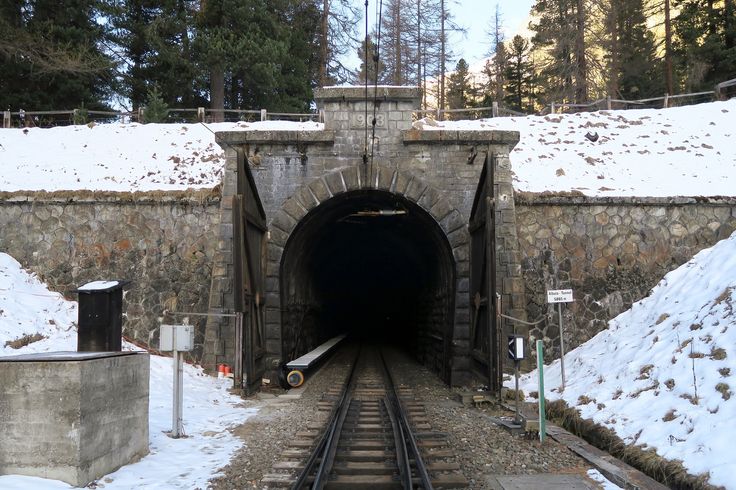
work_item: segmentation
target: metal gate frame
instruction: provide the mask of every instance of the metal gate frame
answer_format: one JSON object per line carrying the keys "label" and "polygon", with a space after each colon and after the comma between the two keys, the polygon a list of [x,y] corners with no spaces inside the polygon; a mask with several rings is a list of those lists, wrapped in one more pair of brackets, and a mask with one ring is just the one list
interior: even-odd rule
{"label": "metal gate frame", "polygon": [[267,229],[266,216],[246,157],[242,149],[237,148],[237,187],[232,203],[234,285],[234,311],[239,313],[235,331],[235,360],[234,373],[236,386],[242,386],[247,394],[253,393],[259,389],[265,370],[265,308],[264,301],[266,245]]}
{"label": "metal gate frame", "polygon": [[495,172],[497,161],[494,153],[486,156],[476,192],[469,222],[469,231],[471,236],[470,277],[471,329],[470,354],[474,365],[479,364],[484,367],[488,378],[488,389],[494,393],[500,393],[503,373],[501,341],[496,274],[495,197],[497,193],[495,186]]}

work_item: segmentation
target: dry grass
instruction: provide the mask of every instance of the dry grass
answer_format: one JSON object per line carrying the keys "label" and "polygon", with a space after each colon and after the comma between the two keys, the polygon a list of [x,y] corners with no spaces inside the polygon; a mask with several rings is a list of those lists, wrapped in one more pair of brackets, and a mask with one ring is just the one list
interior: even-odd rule
{"label": "dry grass", "polygon": [[721,348],[715,348],[715,347],[711,350],[710,357],[714,360],[722,360],[726,359],[727,355],[727,353],[725,349]]}
{"label": "dry grass", "polygon": [[715,388],[719,393],[721,393],[722,397],[724,400],[728,400],[731,396],[730,387],[728,384],[724,383],[718,383]]}
{"label": "dry grass", "polygon": [[637,379],[641,380],[648,379],[650,378],[650,374],[652,369],[654,368],[654,364],[649,364],[642,366],[640,369],[640,375]]}
{"label": "dry grass", "polygon": [[691,331],[698,330],[702,328],[702,326],[703,325],[695,323],[697,324],[691,324],[689,328],[690,328]]}
{"label": "dry grass", "polygon": [[672,390],[674,388],[675,384],[675,380],[673,379],[669,379],[664,382],[665,386],[670,390]]}
{"label": "dry grass", "polygon": [[585,439],[591,444],[609,453],[671,488],[677,490],[717,490],[714,486],[707,484],[707,475],[695,476],[688,474],[681,462],[677,460],[667,460],[656,454],[653,449],[645,449],[640,446],[628,445],[611,430],[590,420],[582,418],[577,410],[569,407],[561,399],[547,404],[548,417],[569,431]]}
{"label": "dry grass", "polygon": [[586,405],[590,403],[596,401],[592,399],[585,395],[580,395],[577,401],[578,403],[578,405]]}
{"label": "dry grass", "polygon": [[725,367],[723,368],[719,368],[718,371],[721,376],[726,377],[730,375],[730,368]]}
{"label": "dry grass", "polygon": [[19,349],[28,345],[46,338],[46,337],[38,333],[30,335],[25,335],[15,340],[5,342],[5,347],[9,347],[13,349]]}
{"label": "dry grass", "polygon": [[658,325],[665,321],[670,316],[668,313],[665,313],[661,314],[655,323],[657,325]]}
{"label": "dry grass", "polygon": [[676,419],[677,416],[675,414],[676,412],[673,408],[666,413],[662,419],[663,421],[668,422]]}

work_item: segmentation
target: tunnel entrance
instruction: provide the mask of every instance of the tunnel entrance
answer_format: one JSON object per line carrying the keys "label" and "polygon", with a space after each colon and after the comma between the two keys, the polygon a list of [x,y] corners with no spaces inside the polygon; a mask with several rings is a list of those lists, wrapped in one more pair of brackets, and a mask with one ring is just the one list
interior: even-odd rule
{"label": "tunnel entrance", "polygon": [[429,213],[403,196],[380,190],[359,190],[338,195],[322,203],[303,218],[287,241],[281,261],[282,353],[284,362],[298,357],[334,335],[347,332],[350,337],[401,346],[449,382],[455,287],[455,263],[450,245],[442,229]]}

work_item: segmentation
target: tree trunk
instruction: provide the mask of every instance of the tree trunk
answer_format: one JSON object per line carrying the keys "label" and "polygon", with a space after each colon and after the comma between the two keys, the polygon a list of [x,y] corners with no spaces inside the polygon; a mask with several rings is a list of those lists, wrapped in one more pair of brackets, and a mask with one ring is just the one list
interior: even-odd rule
{"label": "tree trunk", "polygon": [[725,47],[728,51],[736,46],[736,25],[734,25],[736,18],[736,13],[734,10],[733,0],[724,0],[724,25],[725,43]]}
{"label": "tree trunk", "polygon": [[585,51],[585,13],[584,0],[577,0],[577,20],[575,45],[576,69],[576,84],[575,97],[576,103],[581,104],[586,102],[588,97],[587,88],[587,65]]}
{"label": "tree trunk", "polygon": [[670,4],[670,0],[664,0],[665,28],[665,68],[666,88],[667,94],[674,94],[672,66],[672,38],[671,27]]}
{"label": "tree trunk", "polygon": [[323,9],[321,23],[321,35],[320,58],[318,72],[318,82],[319,86],[323,87],[327,85],[327,75],[328,55],[329,55],[328,44],[329,14],[330,6],[329,0],[323,0]]}
{"label": "tree trunk", "polygon": [[401,18],[401,1],[396,1],[393,14],[394,18],[395,34],[394,45],[395,49],[394,85],[402,85],[402,52],[401,35],[402,31]]}
{"label": "tree trunk", "polygon": [[212,117],[212,122],[224,122],[224,116],[224,93],[225,89],[224,84],[224,68],[222,63],[217,63],[212,66],[210,73],[210,89],[211,109],[215,110]]}
{"label": "tree trunk", "polygon": [[438,98],[438,109],[445,109],[445,47],[446,43],[445,34],[445,1],[441,0],[440,14],[441,16],[440,53],[440,84]]}

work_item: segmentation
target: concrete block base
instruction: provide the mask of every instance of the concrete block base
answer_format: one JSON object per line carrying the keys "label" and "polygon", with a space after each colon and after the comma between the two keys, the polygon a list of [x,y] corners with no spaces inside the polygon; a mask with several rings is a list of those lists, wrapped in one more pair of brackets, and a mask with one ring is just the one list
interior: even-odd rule
{"label": "concrete block base", "polygon": [[148,454],[149,355],[142,353],[118,352],[89,353],[85,352],[55,352],[0,358],[0,432],[2,439],[0,446],[0,474],[18,474],[59,480],[80,487]]}

